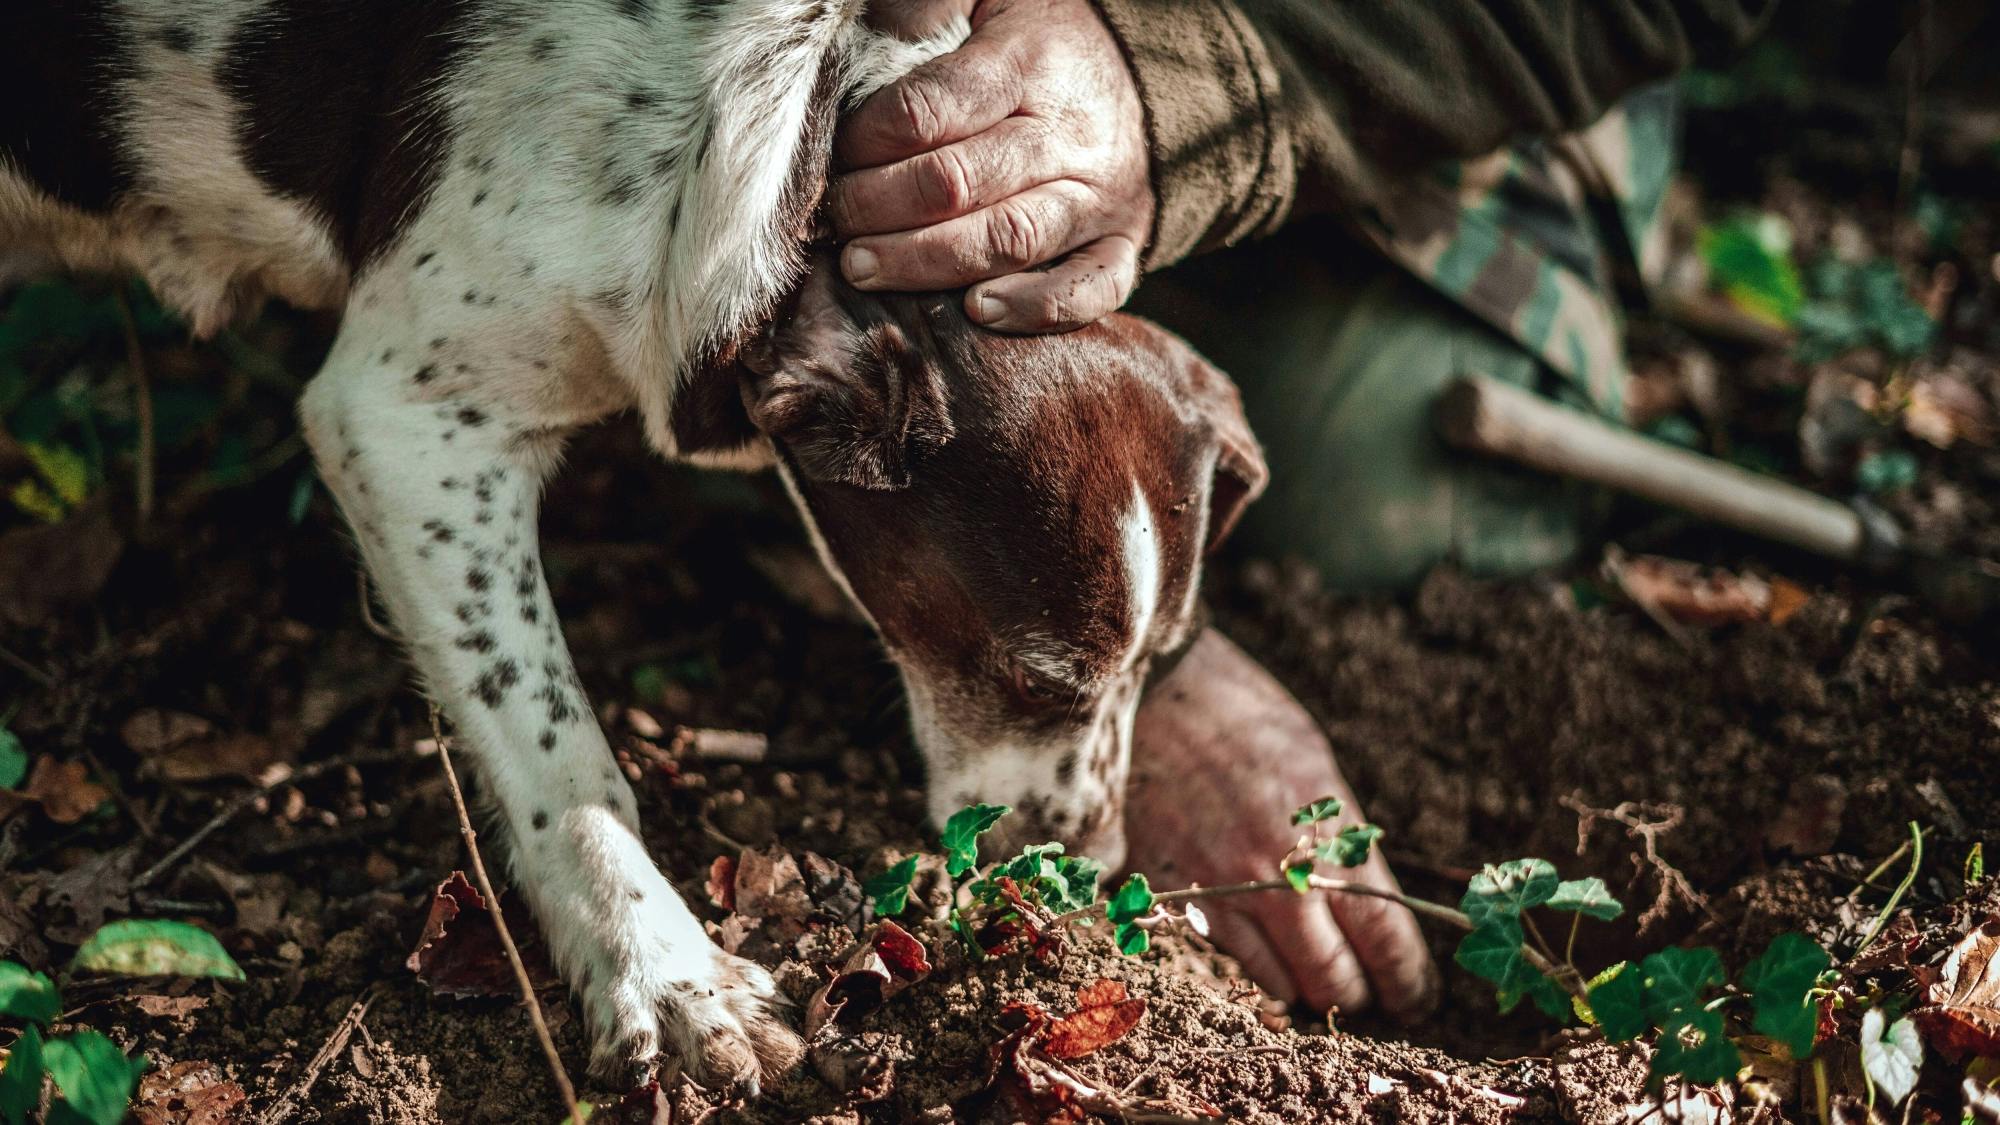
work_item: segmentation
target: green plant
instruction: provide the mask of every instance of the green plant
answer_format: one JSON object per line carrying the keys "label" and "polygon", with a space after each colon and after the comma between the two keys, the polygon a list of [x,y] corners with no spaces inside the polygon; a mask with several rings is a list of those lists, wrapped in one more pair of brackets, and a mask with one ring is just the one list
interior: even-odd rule
{"label": "green plant", "polygon": [[45,1078],[54,1080],[54,1098],[45,1119],[51,1125],[75,1123],[114,1125],[125,1118],[130,1095],[147,1063],[143,1055],[128,1059],[117,1045],[99,1032],[87,1029],[50,1037],[46,1031],[62,1009],[56,985],[46,976],[9,961],[0,961],[0,1015],[22,1020],[27,1025],[11,1049],[4,1071],[0,1071],[0,1118],[13,1125],[27,1121],[41,1106]]}
{"label": "green plant", "polygon": [[[23,1021],[26,1026],[12,1048],[0,1076],[0,1119],[11,1125],[27,1121],[41,1106],[46,1078],[53,1081],[54,1097],[45,1119],[50,1125],[113,1125],[124,1120],[133,1089],[147,1064],[144,1056],[127,1057],[116,1044],[99,1032],[85,1028],[54,1037],[47,1032],[63,1010],[58,987],[48,976],[11,961],[0,961],[0,1016]],[[210,933],[176,921],[132,919],[105,924],[78,949],[68,970],[135,976],[188,976],[242,980],[245,974]]]}
{"label": "green plant", "polygon": [[[1204,929],[1194,899],[1284,888],[1370,895],[1398,902],[1421,915],[1465,930],[1454,957],[1461,967],[1492,984],[1503,1013],[1526,999],[1559,1023],[1579,1019],[1616,1043],[1653,1036],[1653,1078],[1710,1084],[1733,1079],[1745,1065],[1739,1041],[1748,1033],[1769,1038],[1800,1062],[1815,1058],[1823,1004],[1839,1002],[1832,989],[1841,980],[1826,949],[1797,933],[1782,934],[1732,982],[1714,949],[1670,947],[1587,975],[1576,964],[1577,936],[1584,920],[1614,921],[1624,908],[1599,878],[1564,880],[1547,860],[1529,857],[1486,866],[1471,877],[1457,908],[1320,873],[1323,865],[1348,868],[1364,864],[1383,831],[1368,824],[1330,829],[1344,809],[1337,797],[1303,805],[1291,819],[1304,833],[1278,865],[1279,878],[1156,893],[1142,874],[1132,874],[1106,897],[1097,897],[1103,866],[1052,843],[1033,846],[980,872],[977,841],[1011,810],[1003,806],[974,805],[950,817],[941,836],[955,895],[946,923],[980,957],[1024,934],[1038,952],[1052,947],[1070,925],[1107,920],[1120,951],[1133,955],[1149,948],[1151,929],[1176,920]],[[1907,1096],[1922,1054],[1912,1025],[1875,1001],[1864,1014],[1862,1053],[1868,1080],[1895,1104]],[[863,884],[880,915],[904,908],[917,857],[907,857]],[[1542,920],[1568,917],[1568,936],[1560,952],[1545,937]],[[1912,847],[1921,859],[1922,833],[1912,824]],[[1876,927],[1895,907],[1899,894],[1884,909]],[[981,945],[980,934],[998,938],[993,946]]]}
{"label": "green plant", "polygon": [[1927,351],[1937,333],[1937,323],[1910,295],[1898,266],[1887,258],[1852,264],[1829,255],[1813,263],[1805,275],[1809,298],[1797,312],[1798,356],[1803,362],[1821,362],[1862,346],[1878,347],[1893,360],[1906,361]]}

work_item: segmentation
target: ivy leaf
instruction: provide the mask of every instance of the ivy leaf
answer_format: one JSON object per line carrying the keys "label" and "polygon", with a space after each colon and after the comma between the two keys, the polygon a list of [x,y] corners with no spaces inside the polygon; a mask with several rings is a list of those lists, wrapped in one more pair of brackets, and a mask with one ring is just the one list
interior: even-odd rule
{"label": "ivy leaf", "polygon": [[47,1041],[44,1049],[48,1070],[65,1104],[78,1118],[94,1125],[118,1125],[125,1119],[133,1088],[147,1064],[143,1055],[128,1060],[119,1046],[100,1033],[87,1030]]}
{"label": "ivy leaf", "polygon": [[1644,978],[1646,1011],[1653,1023],[1664,1031],[1684,1009],[1699,1009],[1702,992],[1708,987],[1722,983],[1724,976],[1718,955],[1714,950],[1706,947],[1694,949],[1671,947],[1645,958],[1641,965]]}
{"label": "ivy leaf", "polygon": [[1109,919],[1121,927],[1120,943],[1123,948],[1122,928],[1151,912],[1155,902],[1155,896],[1144,873],[1133,873],[1107,903],[1107,912]]}
{"label": "ivy leaf", "polygon": [[4,1071],[0,1071],[0,1119],[13,1125],[25,1121],[40,1105],[45,1063],[41,1031],[31,1022],[14,1043]]}
{"label": "ivy leaf", "polygon": [[1017,884],[1026,887],[1043,878],[1052,867],[1052,859],[1065,851],[1061,843],[1052,843],[1026,846],[1020,854],[995,866],[988,874],[987,881],[994,881],[1003,876],[1013,879]]}
{"label": "ivy leaf", "polygon": [[0,789],[14,789],[20,784],[27,772],[28,757],[21,739],[4,726],[0,726]]}
{"label": "ivy leaf", "polygon": [[56,987],[47,976],[14,962],[0,962],[0,1016],[48,1025],[60,1013],[60,1001]]}
{"label": "ivy leaf", "polygon": [[1570,1010],[1567,994],[1553,981],[1527,962],[1522,949],[1523,932],[1520,922],[1513,916],[1495,914],[1478,926],[1462,940],[1455,954],[1456,963],[1495,985],[1497,998],[1502,1014],[1509,1012],[1524,998],[1531,998],[1539,1008],[1556,1020],[1566,1020]]}
{"label": "ivy leaf", "polygon": [[1601,921],[1614,920],[1623,913],[1622,904],[1611,896],[1603,879],[1592,877],[1581,880],[1562,881],[1545,905],[1552,910],[1580,913]]}
{"label": "ivy leaf", "polygon": [[959,810],[949,818],[941,833],[941,843],[946,853],[946,870],[951,877],[956,878],[977,866],[977,839],[1011,810],[1011,806],[976,804]]}
{"label": "ivy leaf", "polygon": [[918,856],[912,855],[901,860],[883,872],[864,881],[862,885],[863,894],[874,902],[874,913],[881,918],[899,914],[906,908],[909,892],[917,868]]}
{"label": "ivy leaf", "polygon": [[1641,971],[1627,962],[1622,962],[1591,982],[1588,992],[1590,1010],[1607,1040],[1614,1043],[1629,1041],[1645,1033],[1649,1026],[1644,1000],[1644,985]]}
{"label": "ivy leaf", "polygon": [[1554,866],[1543,859],[1525,858],[1487,866],[1470,880],[1460,907],[1476,927],[1492,916],[1517,917],[1526,910],[1547,903],[1560,885]]}
{"label": "ivy leaf", "polygon": [[1105,873],[1104,863],[1090,857],[1062,855],[1053,860],[1050,880],[1054,887],[1049,906],[1059,912],[1067,912],[1084,908],[1096,901],[1097,888]]}
{"label": "ivy leaf", "polygon": [[1864,1016],[1861,1031],[1861,1060],[1866,1075],[1887,1097],[1891,1108],[1904,1100],[1915,1087],[1922,1061],[1922,1045],[1916,1026],[1907,1017],[1888,1024],[1881,1008],[1872,1008]]}
{"label": "ivy leaf", "polygon": [[1721,1013],[1695,1008],[1680,1013],[1663,1025],[1652,1065],[1652,1072],[1655,1077],[1677,1076],[1695,1084],[1712,1084],[1733,1078],[1743,1066],[1740,1051],[1726,1036]]}
{"label": "ivy leaf", "polygon": [[1515,978],[1521,957],[1522,927],[1514,917],[1494,913],[1480,923],[1462,939],[1454,955],[1455,962],[1476,976],[1502,986]]}
{"label": "ivy leaf", "polygon": [[1784,933],[1775,938],[1763,955],[1744,968],[1742,986],[1751,992],[1754,1030],[1786,1043],[1794,1058],[1802,1061],[1814,1051],[1819,1015],[1810,995],[1819,975],[1831,966],[1831,958],[1825,949],[1799,933]]}
{"label": "ivy leaf", "polygon": [[1146,930],[1132,922],[1119,923],[1115,928],[1115,939],[1120,952],[1127,955],[1136,955],[1144,952],[1149,948],[1150,936]]}
{"label": "ivy leaf", "polygon": [[72,971],[82,970],[132,976],[213,977],[236,980],[246,979],[242,970],[212,935],[193,926],[173,921],[132,919],[110,923],[100,928],[76,952],[70,965]]}
{"label": "ivy leaf", "polygon": [[1313,869],[1313,863],[1308,860],[1292,864],[1283,869],[1284,876],[1296,892],[1303,895],[1310,891],[1310,879]]}
{"label": "ivy leaf", "polygon": [[1374,842],[1383,835],[1383,830],[1371,824],[1349,826],[1332,839],[1321,843],[1316,851],[1319,858],[1333,862],[1343,867],[1356,867],[1366,862]]}
{"label": "ivy leaf", "polygon": [[1297,826],[1305,826],[1319,823],[1337,817],[1345,807],[1340,798],[1329,796],[1311,802],[1298,809],[1293,816],[1293,824]]}

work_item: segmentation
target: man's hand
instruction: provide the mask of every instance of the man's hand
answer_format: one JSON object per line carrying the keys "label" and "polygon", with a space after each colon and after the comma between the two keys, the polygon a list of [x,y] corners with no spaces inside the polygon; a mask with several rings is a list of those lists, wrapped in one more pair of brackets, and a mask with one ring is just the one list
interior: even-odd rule
{"label": "man's hand", "polygon": [[870,17],[899,31],[921,32],[935,25],[939,11],[969,11],[974,32],[962,48],[932,61],[872,96],[843,124],[835,156],[848,170],[829,192],[829,213],[837,236],[848,241],[840,262],[847,279],[862,290],[936,290],[972,285],[964,305],[974,323],[1009,332],[1066,331],[1091,322],[1121,306],[1138,282],[1139,257],[1154,218],[1142,106],[1118,46],[1088,0],[906,0]]}
{"label": "man's hand", "polygon": [[[1333,794],[1347,803],[1346,821],[1360,816],[1317,723],[1260,666],[1221,635],[1210,630],[1167,678],[1152,688],[1138,714],[1134,734],[1134,765],[1126,817],[1130,867],[1148,872],[1158,889],[1269,879],[1298,834],[1289,817],[1301,804]],[[1203,900],[1215,938],[1271,996],[1350,1014],[1374,1001],[1395,1017],[1411,1017],[1425,1012],[1436,992],[1435,972],[1412,914],[1398,905],[1370,897],[1284,890]],[[1393,889],[1397,884],[1378,852],[1357,871],[1337,873]]]}

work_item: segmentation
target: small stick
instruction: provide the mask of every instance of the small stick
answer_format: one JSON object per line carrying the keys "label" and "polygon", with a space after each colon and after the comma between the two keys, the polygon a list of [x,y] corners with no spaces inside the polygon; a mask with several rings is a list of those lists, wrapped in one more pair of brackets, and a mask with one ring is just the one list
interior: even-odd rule
{"label": "small stick", "polygon": [[45,689],[53,689],[56,685],[56,680],[53,674],[41,668],[0,644],[0,661],[10,665]]}
{"label": "small stick", "polygon": [[135,456],[135,494],[136,522],[142,530],[151,519],[155,498],[155,465],[156,455],[154,406],[149,375],[133,312],[125,289],[121,287],[114,291],[134,385],[138,432]]}
{"label": "small stick", "polygon": [[327,1065],[346,1044],[361,1023],[379,985],[370,985],[356,1000],[307,1065],[305,1072],[257,1117],[257,1125],[272,1125],[291,1120],[294,1115],[296,1104],[308,1094]]}
{"label": "small stick", "polygon": [[133,880],[129,890],[137,891],[151,884],[187,856],[197,845],[250,807],[282,786],[309,780],[341,767],[404,759],[409,756],[402,751],[372,750],[339,755],[303,766],[268,784],[239,796]]}
{"label": "small stick", "polygon": [[[1452,908],[1367,884],[1314,875],[1308,876],[1308,885],[1313,889],[1378,898],[1397,903],[1417,914],[1469,931],[1475,927],[1468,916]],[[1154,903],[1223,896],[1272,890],[1295,890],[1287,878],[1274,879],[1211,887],[1194,887],[1154,894]],[[1523,944],[1521,948],[1525,960],[1579,999],[1588,997],[1576,974],[1556,965],[1531,945]],[[1055,916],[1046,928],[1058,929],[1070,923],[1103,914],[1105,904],[1098,903]]]}
{"label": "small stick", "polygon": [[470,862],[481,893],[489,906],[494,925],[515,976],[534,1029],[568,1112],[567,1125],[577,1125],[582,1119],[574,1090],[546,1023],[531,981],[504,918],[497,895],[486,871],[476,837],[450,756],[448,741],[442,733],[438,708],[433,703],[430,708],[430,722]]}

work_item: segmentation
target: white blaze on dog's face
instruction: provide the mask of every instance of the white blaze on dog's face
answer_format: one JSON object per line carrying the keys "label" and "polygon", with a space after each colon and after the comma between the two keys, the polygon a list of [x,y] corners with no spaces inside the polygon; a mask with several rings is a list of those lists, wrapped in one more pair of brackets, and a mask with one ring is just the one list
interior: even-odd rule
{"label": "white blaze on dog's face", "polygon": [[973,328],[951,296],[902,297],[859,294],[821,267],[782,313],[769,339],[748,349],[745,401],[752,420],[771,438],[823,558],[871,620],[903,675],[936,821],[975,801],[1015,807],[990,840],[996,850],[1052,839],[1116,865],[1123,857],[1122,805],[1134,716],[1153,660],[1193,639],[1201,561],[1263,485],[1266,471],[1231,384],[1176,337],[1145,321],[1121,315],[1063,336],[1009,337]]}

